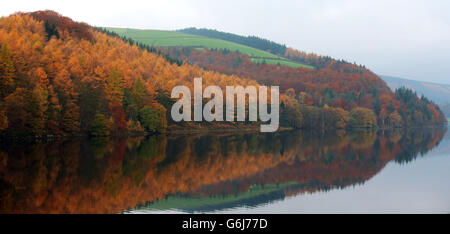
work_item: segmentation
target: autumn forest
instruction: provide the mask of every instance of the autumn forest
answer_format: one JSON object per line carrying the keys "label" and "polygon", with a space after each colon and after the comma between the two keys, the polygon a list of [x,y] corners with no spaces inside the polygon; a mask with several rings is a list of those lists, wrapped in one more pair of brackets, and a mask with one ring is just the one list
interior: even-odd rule
{"label": "autumn forest", "polygon": [[253,123],[176,123],[170,119],[170,109],[175,100],[170,99],[170,90],[177,85],[185,85],[192,88],[194,77],[202,77],[204,85],[228,86],[271,85],[280,86],[280,125],[285,128],[326,130],[356,128],[399,128],[418,125],[443,124],[446,120],[439,107],[425,97],[419,97],[412,91],[402,87],[394,92],[375,74],[363,66],[303,52],[291,48],[277,47],[264,41],[262,45],[289,59],[309,65],[314,68],[302,67],[295,68],[283,65],[252,61],[250,57],[237,51],[213,49],[199,49],[171,47],[154,47],[136,42],[102,28],[95,28],[83,23],[79,23],[50,10],[28,13],[17,13],[0,19],[0,136],[60,136],[83,135],[98,136],[155,133],[162,133],[174,130],[192,129],[255,128]]}

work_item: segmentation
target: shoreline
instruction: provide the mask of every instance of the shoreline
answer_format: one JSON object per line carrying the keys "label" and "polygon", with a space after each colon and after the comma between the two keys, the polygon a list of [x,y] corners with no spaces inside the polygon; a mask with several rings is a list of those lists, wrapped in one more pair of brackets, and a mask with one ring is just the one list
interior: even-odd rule
{"label": "shoreline", "polygon": [[[154,133],[150,132],[134,133],[114,134],[103,136],[90,136],[85,134],[63,135],[55,135],[35,136],[31,135],[23,136],[16,136],[0,135],[0,140],[8,142],[33,141],[37,141],[41,140],[48,141],[66,139],[95,139],[129,137],[141,137],[161,135],[169,136],[197,135],[195,134],[209,134],[232,133],[260,133],[260,127],[255,127],[253,128],[223,128],[211,129],[205,128],[183,129],[169,129],[163,133]],[[402,130],[436,127],[446,127],[450,125],[450,121],[446,123],[421,125],[417,126],[411,126],[396,128],[383,128],[379,127],[371,128],[358,128],[336,129],[307,129],[305,128],[299,129],[280,127],[278,131],[273,133],[263,133],[266,134],[275,134],[280,132],[297,130],[300,131],[325,132],[340,131],[379,131]]]}

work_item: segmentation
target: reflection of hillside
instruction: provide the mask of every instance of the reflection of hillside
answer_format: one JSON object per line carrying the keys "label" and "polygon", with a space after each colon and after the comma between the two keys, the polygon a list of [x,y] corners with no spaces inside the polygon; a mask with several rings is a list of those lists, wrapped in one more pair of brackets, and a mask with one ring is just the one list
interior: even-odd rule
{"label": "reflection of hillside", "polygon": [[[284,195],[320,191],[364,182],[380,171],[388,162],[394,159],[403,162],[435,146],[445,133],[445,128],[426,131],[417,131],[404,134],[396,132],[373,133],[375,132],[348,133],[342,132],[335,134],[319,135],[303,132],[285,132],[275,135],[243,134],[227,135],[176,137],[155,136],[147,138],[138,138],[86,141],[64,141],[45,144],[36,144],[25,147],[21,145],[11,146],[0,151],[0,213],[114,213],[146,203],[165,198],[172,194],[184,194],[184,196],[209,197],[247,192],[254,184],[284,184],[294,181],[299,185],[283,188]],[[250,203],[256,201],[249,197],[246,201]]]}
{"label": "reflection of hillside", "polygon": [[194,212],[208,212],[232,208],[240,206],[244,204],[247,206],[256,206],[260,204],[265,204],[277,200],[285,199],[285,189],[292,187],[299,186],[296,182],[280,185],[268,185],[254,186],[246,192],[232,195],[207,196],[203,197],[194,197],[187,195],[183,195],[171,196],[162,200],[154,202],[149,202],[143,205],[139,205],[134,209],[126,212],[134,212],[136,209],[139,212],[151,212],[163,210],[171,210],[175,209],[193,213]]}

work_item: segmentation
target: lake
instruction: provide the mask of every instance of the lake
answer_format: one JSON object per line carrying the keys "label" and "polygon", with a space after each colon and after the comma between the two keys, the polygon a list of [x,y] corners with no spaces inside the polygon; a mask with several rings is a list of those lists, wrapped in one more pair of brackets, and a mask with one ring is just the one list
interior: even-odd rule
{"label": "lake", "polygon": [[0,143],[0,213],[245,213],[450,213],[450,135],[445,127],[406,129],[383,131],[335,131],[331,132],[285,131],[274,134],[246,133],[221,133],[115,138],[104,138],[39,141],[26,143],[4,142]]}

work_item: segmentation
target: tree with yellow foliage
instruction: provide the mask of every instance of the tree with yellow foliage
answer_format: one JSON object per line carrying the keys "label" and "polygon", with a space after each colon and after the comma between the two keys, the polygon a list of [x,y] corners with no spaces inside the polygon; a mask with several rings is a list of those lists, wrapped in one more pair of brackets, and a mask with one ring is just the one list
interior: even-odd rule
{"label": "tree with yellow foliage", "polygon": [[358,107],[353,109],[350,113],[350,126],[354,128],[372,128],[377,126],[377,119],[375,113],[371,110],[366,108]]}

